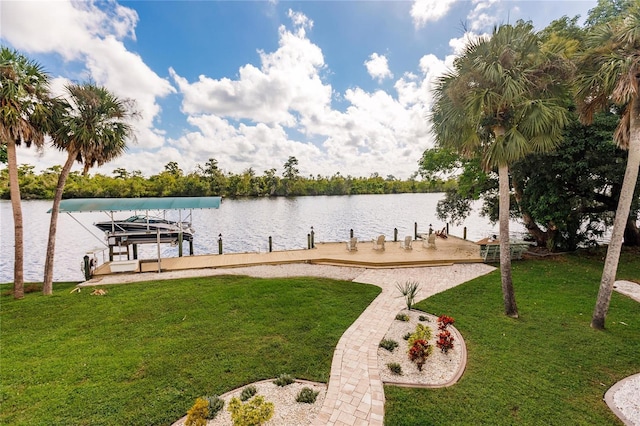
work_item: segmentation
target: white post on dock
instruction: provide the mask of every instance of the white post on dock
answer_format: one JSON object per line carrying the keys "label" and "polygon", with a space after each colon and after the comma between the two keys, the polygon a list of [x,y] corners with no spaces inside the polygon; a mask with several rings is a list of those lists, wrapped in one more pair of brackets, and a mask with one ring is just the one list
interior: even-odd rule
{"label": "white post on dock", "polygon": [[161,258],[160,239],[160,230],[161,229],[157,228],[157,242],[158,260],[158,273],[162,272],[161,271]]}

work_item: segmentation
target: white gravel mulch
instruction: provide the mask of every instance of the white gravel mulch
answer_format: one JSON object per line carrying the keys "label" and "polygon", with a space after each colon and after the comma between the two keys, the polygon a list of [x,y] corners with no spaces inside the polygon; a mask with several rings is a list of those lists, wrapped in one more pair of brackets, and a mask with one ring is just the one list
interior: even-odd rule
{"label": "white gravel mulch", "polygon": [[[439,387],[453,384],[459,377],[462,371],[466,357],[464,344],[460,335],[451,324],[448,328],[454,338],[453,347],[445,355],[436,345],[438,330],[437,316],[414,310],[409,311],[405,309],[398,314],[407,314],[411,319],[406,322],[395,319],[383,339],[394,340],[400,345],[391,352],[379,346],[378,351],[378,364],[381,380],[386,383],[390,383],[417,386]],[[431,327],[432,335],[429,341],[433,349],[420,372],[417,367],[408,357],[408,345],[403,336],[409,332],[414,332],[418,323]],[[393,374],[387,366],[388,363],[399,363],[402,368],[402,375]],[[419,321],[420,316],[427,317],[428,321]]]}
{"label": "white gravel mulch", "polygon": [[[321,409],[327,390],[327,384],[304,381],[298,381],[283,387],[278,386],[273,383],[273,379],[253,383],[257,390],[257,395],[263,396],[266,401],[274,404],[274,415],[264,426],[298,426],[311,424]],[[220,396],[226,402],[223,408],[214,419],[207,422],[207,426],[225,426],[233,424],[230,414],[227,409],[229,401],[234,397],[239,397],[242,391],[246,386]],[[296,402],[296,397],[305,386],[319,392],[314,404]],[[186,420],[186,416],[173,424],[173,426],[183,426]]]}

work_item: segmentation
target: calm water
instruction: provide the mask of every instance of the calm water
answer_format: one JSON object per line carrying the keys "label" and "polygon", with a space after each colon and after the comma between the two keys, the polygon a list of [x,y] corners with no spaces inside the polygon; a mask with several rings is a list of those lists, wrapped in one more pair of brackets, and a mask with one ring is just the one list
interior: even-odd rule
{"label": "calm water", "polygon": [[[436,204],[444,194],[390,194],[380,195],[331,196],[260,199],[224,200],[219,210],[193,210],[191,220],[196,231],[194,242],[195,254],[218,253],[218,235],[222,233],[224,253],[268,251],[268,237],[273,236],[273,250],[300,249],[307,247],[307,235],[313,226],[316,242],[346,241],[351,228],[359,239],[367,240],[382,233],[393,240],[394,228],[398,228],[398,240],[407,235],[413,235],[414,223],[418,223],[419,232],[426,231],[431,223],[436,230],[445,225],[435,217]],[[88,252],[105,248],[104,234],[92,224],[110,218],[104,211],[59,216],[56,249],[54,280],[80,281],[84,278],[80,268],[83,256]],[[25,281],[42,281],[50,214],[51,201],[22,201],[25,227]],[[0,201],[0,283],[13,281],[13,222],[10,201]],[[493,225],[474,212],[462,226],[450,226],[450,232],[454,235],[462,236],[464,226],[468,227],[468,239],[477,240],[498,232],[498,225]],[[157,258],[157,246],[143,244],[139,249],[139,258]],[[178,248],[162,245],[162,257],[177,256]],[[512,223],[512,233],[520,233],[524,230],[520,224]],[[118,219],[129,217],[134,212],[123,212],[114,216]],[[166,218],[178,220],[178,212],[169,211]],[[99,253],[98,257],[101,264],[103,255]],[[163,215],[157,212],[148,212],[153,215]]]}

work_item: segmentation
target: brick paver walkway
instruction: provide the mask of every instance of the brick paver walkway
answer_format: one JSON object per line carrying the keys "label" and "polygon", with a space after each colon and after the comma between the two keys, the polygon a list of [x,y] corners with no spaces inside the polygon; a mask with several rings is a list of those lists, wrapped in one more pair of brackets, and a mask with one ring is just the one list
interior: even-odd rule
{"label": "brick paver walkway", "polygon": [[459,264],[450,266],[422,268],[388,269],[366,270],[353,281],[372,284],[382,287],[382,292],[342,336],[334,352],[327,394],[320,412],[314,422],[314,426],[334,425],[338,426],[383,425],[385,396],[377,362],[377,353],[378,345],[397,314],[406,305],[396,286],[397,282],[403,284],[408,281],[416,281],[420,283],[420,290],[416,302],[472,279],[490,272],[496,268],[483,264]]}

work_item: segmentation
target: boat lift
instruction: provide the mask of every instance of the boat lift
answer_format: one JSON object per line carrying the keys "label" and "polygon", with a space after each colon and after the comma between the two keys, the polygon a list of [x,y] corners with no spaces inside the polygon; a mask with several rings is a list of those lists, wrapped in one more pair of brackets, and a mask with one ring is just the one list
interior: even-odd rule
{"label": "boat lift", "polygon": [[[104,211],[108,213],[113,223],[115,212],[124,211],[145,212],[145,216],[149,216],[149,211],[179,210],[180,222],[182,222],[182,210],[190,210],[189,218],[193,209],[204,209],[219,208],[221,201],[221,197],[158,197],[154,198],[91,198],[62,200],[59,211],[67,214],[91,233],[95,235],[74,217],[71,213]],[[180,231],[174,236],[161,235],[160,228],[154,232],[129,232],[122,230],[116,231],[114,225],[113,232],[107,232],[107,243],[102,242],[109,250],[109,259],[112,272],[134,272],[139,270],[139,262],[137,258],[137,244],[145,244],[150,243],[157,244],[158,250],[158,272],[161,272],[161,256],[160,243],[178,244],[179,256],[182,256],[183,235]],[[120,255],[127,253],[127,260],[114,261],[114,254]],[[193,255],[193,239],[189,238],[190,255]],[[133,260],[130,259],[129,244],[133,247]],[[127,251],[122,251],[123,245]],[[117,246],[117,254],[115,250]]]}

